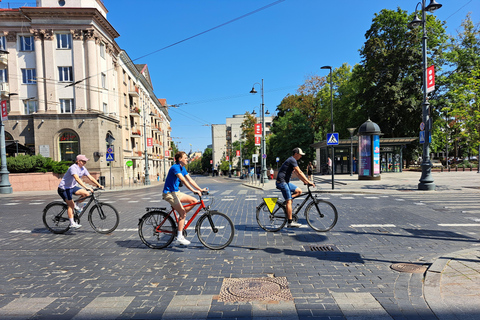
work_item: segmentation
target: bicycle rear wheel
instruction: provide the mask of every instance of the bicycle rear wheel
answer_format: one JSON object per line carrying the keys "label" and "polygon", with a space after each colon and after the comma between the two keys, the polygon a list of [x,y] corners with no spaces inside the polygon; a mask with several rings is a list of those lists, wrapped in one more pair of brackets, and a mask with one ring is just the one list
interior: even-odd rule
{"label": "bicycle rear wheel", "polygon": [[234,236],[234,225],[230,218],[225,214],[215,211],[211,211],[204,214],[198,221],[196,225],[196,230],[199,241],[206,247],[213,250],[217,250],[222,249],[229,245],[232,241]]}
{"label": "bicycle rear wheel", "polygon": [[89,222],[91,226],[97,233],[106,234],[113,232],[117,227],[119,223],[119,215],[117,211],[114,207],[109,204],[99,202],[90,209],[88,217]]}
{"label": "bicycle rear wheel", "polygon": [[140,238],[145,245],[151,248],[156,249],[164,248],[171,244],[177,232],[177,227],[175,222],[171,216],[164,212],[156,211],[152,211],[146,214],[139,220],[138,230]]}
{"label": "bicycle rear wheel", "polygon": [[310,227],[316,231],[323,232],[329,231],[334,227],[337,222],[338,218],[338,213],[336,208],[333,204],[329,202],[324,200],[317,199],[314,201],[310,202],[306,208],[305,212],[306,220]]}
{"label": "bicycle rear wheel", "polygon": [[268,207],[264,201],[262,204],[257,207],[256,216],[257,222],[260,227],[266,231],[271,232],[275,232],[281,230],[287,222],[286,207],[281,203],[277,202],[274,207],[271,214]]}
{"label": "bicycle rear wheel", "polygon": [[62,202],[52,202],[45,207],[43,211],[43,215],[42,217],[44,225],[52,232],[56,234],[62,234],[68,231],[70,225],[70,221],[68,217],[67,210],[67,205]]}

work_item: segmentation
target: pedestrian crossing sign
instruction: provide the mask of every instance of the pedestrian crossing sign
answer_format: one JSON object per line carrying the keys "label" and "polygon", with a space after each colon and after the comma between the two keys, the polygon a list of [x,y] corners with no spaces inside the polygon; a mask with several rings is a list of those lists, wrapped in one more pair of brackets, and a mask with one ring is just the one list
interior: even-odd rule
{"label": "pedestrian crossing sign", "polygon": [[106,156],[106,161],[114,161],[114,154],[112,153],[107,153]]}
{"label": "pedestrian crossing sign", "polygon": [[327,145],[338,145],[339,143],[339,134],[337,133],[327,133]]}
{"label": "pedestrian crossing sign", "polygon": [[272,213],[275,206],[278,200],[278,198],[263,198],[263,199],[267,206],[270,212],[271,213]]}

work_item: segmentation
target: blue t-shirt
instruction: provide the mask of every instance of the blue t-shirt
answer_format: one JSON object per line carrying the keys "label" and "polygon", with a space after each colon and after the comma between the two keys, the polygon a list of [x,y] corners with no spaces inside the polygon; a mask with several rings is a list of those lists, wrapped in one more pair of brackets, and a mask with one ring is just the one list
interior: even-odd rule
{"label": "blue t-shirt", "polygon": [[291,156],[283,163],[278,172],[277,177],[277,182],[284,182],[289,183],[294,168],[298,166],[297,160],[292,156]]}
{"label": "blue t-shirt", "polygon": [[176,192],[180,191],[179,190],[180,179],[177,176],[177,174],[181,173],[184,177],[188,174],[187,170],[179,164],[178,163],[173,165],[172,165],[167,175],[164,186],[163,193]]}

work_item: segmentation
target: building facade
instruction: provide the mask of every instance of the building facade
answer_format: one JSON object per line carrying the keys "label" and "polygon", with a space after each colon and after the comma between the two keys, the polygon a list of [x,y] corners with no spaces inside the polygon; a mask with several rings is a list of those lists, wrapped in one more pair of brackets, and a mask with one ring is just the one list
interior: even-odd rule
{"label": "building facade", "polygon": [[77,154],[85,154],[90,160],[88,164],[89,171],[103,177],[108,185],[126,184],[144,176],[147,171],[151,176],[165,176],[165,170],[171,165],[171,158],[164,155],[170,151],[170,120],[165,100],[157,99],[154,92],[147,65],[135,65],[114,40],[120,36],[107,19],[107,10],[101,0],[37,0],[37,6],[12,9],[0,9],[0,49],[7,51],[7,64],[0,74],[1,99],[8,101],[9,114],[5,126],[6,136],[31,149],[33,153],[57,160],[73,161]]}

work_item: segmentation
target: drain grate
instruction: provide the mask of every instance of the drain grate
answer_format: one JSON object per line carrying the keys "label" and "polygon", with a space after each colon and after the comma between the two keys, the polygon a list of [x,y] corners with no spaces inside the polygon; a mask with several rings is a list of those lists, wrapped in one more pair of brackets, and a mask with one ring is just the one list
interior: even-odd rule
{"label": "drain grate", "polygon": [[334,245],[329,244],[327,245],[310,245],[304,246],[305,251],[324,252],[339,252],[339,249]]}
{"label": "drain grate", "polygon": [[218,301],[225,302],[256,301],[292,301],[293,297],[289,289],[286,277],[268,277],[264,278],[225,278],[223,281]]}
{"label": "drain grate", "polygon": [[422,265],[407,263],[397,263],[391,265],[390,268],[396,271],[410,273],[425,273],[427,269],[427,267]]}

